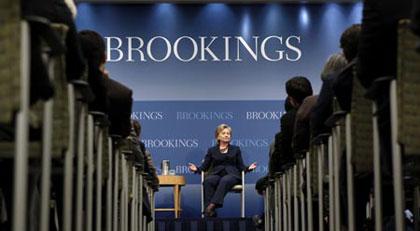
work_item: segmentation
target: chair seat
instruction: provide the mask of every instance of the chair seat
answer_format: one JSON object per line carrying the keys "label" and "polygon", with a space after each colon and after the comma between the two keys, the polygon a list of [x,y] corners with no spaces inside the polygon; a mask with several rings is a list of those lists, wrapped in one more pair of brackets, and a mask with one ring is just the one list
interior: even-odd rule
{"label": "chair seat", "polygon": [[240,193],[243,189],[242,185],[240,184],[236,185],[234,185],[230,191]]}

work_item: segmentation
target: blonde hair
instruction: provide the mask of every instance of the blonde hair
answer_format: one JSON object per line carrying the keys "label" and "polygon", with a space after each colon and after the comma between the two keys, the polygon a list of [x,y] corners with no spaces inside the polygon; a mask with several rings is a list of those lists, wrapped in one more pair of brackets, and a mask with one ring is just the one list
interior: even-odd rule
{"label": "blonde hair", "polygon": [[218,142],[219,142],[218,137],[221,132],[225,129],[228,129],[231,135],[232,135],[232,129],[229,125],[225,124],[221,124],[217,126],[215,132],[215,137],[217,141]]}
{"label": "blonde hair", "polygon": [[322,71],[321,75],[321,79],[323,80],[330,75],[337,72],[342,70],[347,64],[348,63],[346,59],[342,53],[337,53],[330,56],[329,57],[326,62]]}

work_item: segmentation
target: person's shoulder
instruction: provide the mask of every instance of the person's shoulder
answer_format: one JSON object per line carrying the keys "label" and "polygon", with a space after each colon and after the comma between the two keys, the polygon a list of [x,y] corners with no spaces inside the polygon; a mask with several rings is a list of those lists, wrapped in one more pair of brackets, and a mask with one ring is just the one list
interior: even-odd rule
{"label": "person's shoulder", "polygon": [[241,150],[240,149],[240,147],[235,145],[229,145],[229,148],[233,151]]}
{"label": "person's shoulder", "polygon": [[294,108],[290,110],[289,111],[282,115],[280,119],[281,121],[288,120],[291,118],[294,118],[297,112],[297,110],[298,109]]}
{"label": "person's shoulder", "polygon": [[218,146],[216,145],[214,146],[213,146],[209,148],[208,147],[208,152],[213,153],[218,150]]}
{"label": "person's shoulder", "polygon": [[302,105],[308,105],[308,104],[310,105],[317,101],[318,97],[318,95],[312,95],[307,97],[303,100]]}

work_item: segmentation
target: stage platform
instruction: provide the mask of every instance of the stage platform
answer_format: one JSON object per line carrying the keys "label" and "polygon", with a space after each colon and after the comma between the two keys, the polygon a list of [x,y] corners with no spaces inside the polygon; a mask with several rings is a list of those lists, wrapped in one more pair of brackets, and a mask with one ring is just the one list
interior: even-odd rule
{"label": "stage platform", "polygon": [[155,231],[257,231],[253,223],[251,218],[207,218],[203,219],[199,218],[181,218],[177,219],[169,218],[157,218],[155,223],[156,227]]}

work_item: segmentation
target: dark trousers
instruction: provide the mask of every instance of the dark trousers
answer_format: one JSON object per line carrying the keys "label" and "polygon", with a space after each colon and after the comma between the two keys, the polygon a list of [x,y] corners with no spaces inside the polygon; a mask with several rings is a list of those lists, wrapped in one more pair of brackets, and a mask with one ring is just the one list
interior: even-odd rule
{"label": "dark trousers", "polygon": [[207,207],[209,203],[213,203],[218,207],[222,207],[223,205],[223,201],[225,196],[232,188],[232,187],[240,182],[240,179],[232,175],[228,174],[223,176],[215,175],[210,175],[206,177],[203,183],[204,187],[204,198],[205,206]]}

